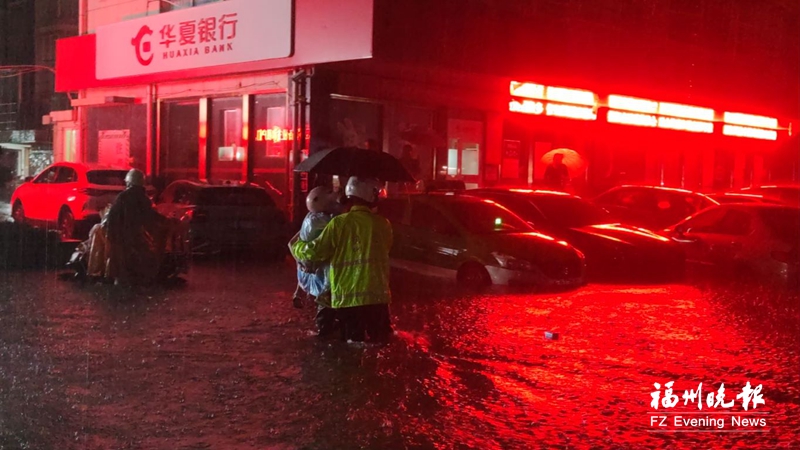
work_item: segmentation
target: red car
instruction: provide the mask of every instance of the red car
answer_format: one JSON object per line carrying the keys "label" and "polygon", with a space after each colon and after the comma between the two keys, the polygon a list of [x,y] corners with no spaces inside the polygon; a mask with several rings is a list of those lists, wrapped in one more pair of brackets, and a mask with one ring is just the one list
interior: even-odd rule
{"label": "red car", "polygon": [[[126,188],[124,179],[129,169],[104,167],[77,163],[59,162],[48,167],[35,177],[27,179],[25,183],[17,188],[11,198],[12,216],[15,222],[44,226],[56,225],[64,240],[83,238],[91,225],[99,221],[99,211],[112,202],[120,192]],[[154,194],[152,188],[148,188],[150,195]]]}

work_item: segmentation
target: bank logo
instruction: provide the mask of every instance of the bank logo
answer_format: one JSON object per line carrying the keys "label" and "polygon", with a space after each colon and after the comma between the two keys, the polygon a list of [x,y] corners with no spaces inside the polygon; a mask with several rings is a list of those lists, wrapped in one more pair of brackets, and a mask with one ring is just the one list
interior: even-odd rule
{"label": "bank logo", "polygon": [[147,66],[151,64],[154,56],[153,53],[152,44],[150,38],[153,34],[153,30],[146,25],[144,25],[139,31],[136,37],[132,39],[131,44],[134,46],[137,60],[143,66]]}

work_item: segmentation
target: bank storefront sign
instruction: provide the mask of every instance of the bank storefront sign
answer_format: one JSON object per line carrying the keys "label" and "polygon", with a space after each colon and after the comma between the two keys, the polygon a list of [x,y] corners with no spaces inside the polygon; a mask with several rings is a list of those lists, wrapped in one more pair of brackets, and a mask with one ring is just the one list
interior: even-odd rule
{"label": "bank storefront sign", "polygon": [[292,0],[230,0],[99,27],[97,31],[96,74],[98,79],[107,79],[217,66],[288,57],[292,55]]}

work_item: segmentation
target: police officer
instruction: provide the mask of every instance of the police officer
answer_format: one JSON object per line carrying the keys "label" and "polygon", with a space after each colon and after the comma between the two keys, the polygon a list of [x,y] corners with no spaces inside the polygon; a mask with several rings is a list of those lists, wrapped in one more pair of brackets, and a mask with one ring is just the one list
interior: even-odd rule
{"label": "police officer", "polygon": [[378,198],[381,185],[379,180],[351,177],[346,185],[345,194],[351,206],[349,211],[332,219],[317,239],[310,242],[297,241],[292,246],[292,252],[296,259],[330,263],[331,304],[342,327],[343,339],[358,342],[368,339],[377,342],[386,342],[392,333],[389,305],[391,298],[389,286],[389,253],[392,243],[392,229],[388,220],[372,211]]}

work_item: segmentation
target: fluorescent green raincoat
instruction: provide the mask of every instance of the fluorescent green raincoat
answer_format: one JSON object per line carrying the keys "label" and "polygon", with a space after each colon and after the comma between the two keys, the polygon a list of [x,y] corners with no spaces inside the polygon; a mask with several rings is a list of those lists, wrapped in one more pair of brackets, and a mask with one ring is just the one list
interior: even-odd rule
{"label": "fluorescent green raincoat", "polygon": [[299,240],[292,247],[292,252],[295,258],[299,260],[322,262],[330,262],[331,304],[332,308],[344,308],[376,304],[388,304],[391,298],[389,286],[389,253],[392,243],[392,228],[387,220],[362,206],[354,206],[349,212],[333,218],[317,239],[308,243]]}

